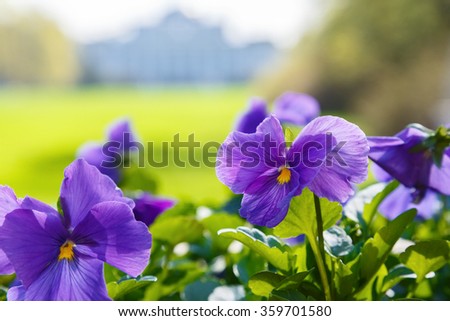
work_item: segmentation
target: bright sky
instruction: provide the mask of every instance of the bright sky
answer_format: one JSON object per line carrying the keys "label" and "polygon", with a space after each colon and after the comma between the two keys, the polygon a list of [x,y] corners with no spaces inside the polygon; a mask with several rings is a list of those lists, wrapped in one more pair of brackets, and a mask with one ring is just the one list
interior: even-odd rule
{"label": "bright sky", "polygon": [[319,20],[323,13],[324,2],[316,0],[113,0],[6,0],[12,7],[20,9],[37,9],[58,22],[63,31],[76,40],[82,42],[88,42],[111,36],[122,35],[135,26],[143,24],[147,25],[156,23],[167,13],[175,9],[179,9],[186,14],[212,24],[222,23],[227,38],[237,44],[255,40],[267,39],[280,47],[288,47],[294,44],[302,34]]}

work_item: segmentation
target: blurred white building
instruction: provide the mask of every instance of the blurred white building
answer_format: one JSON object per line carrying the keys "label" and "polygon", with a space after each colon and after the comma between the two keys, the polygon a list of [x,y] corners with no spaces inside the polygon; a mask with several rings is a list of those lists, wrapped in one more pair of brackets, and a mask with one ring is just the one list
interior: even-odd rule
{"label": "blurred white building", "polygon": [[243,47],[234,47],[227,42],[223,35],[221,28],[216,26],[207,26],[196,20],[190,19],[179,12],[174,12],[165,17],[160,24],[152,27],[144,27],[135,31],[126,40],[112,39],[89,44],[81,48],[81,57],[84,73],[83,82],[149,84],[159,83],[164,84],[173,83],[177,84],[190,83],[224,83],[243,82],[252,77],[265,66],[276,58],[278,52],[270,42],[258,42],[249,44]]}

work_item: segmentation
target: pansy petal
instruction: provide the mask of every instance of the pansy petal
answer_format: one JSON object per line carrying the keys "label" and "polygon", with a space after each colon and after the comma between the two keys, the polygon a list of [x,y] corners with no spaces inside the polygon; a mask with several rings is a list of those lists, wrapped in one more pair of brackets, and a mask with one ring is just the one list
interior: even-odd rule
{"label": "pansy petal", "polygon": [[381,153],[381,155],[385,152],[385,148],[393,147],[397,147],[403,145],[404,141],[401,139],[397,137],[372,136],[371,136],[367,138],[368,140],[369,145],[370,149],[370,154],[376,154]]}
{"label": "pansy petal", "polygon": [[[79,258],[73,261],[63,260],[58,262],[58,266],[62,264],[61,278],[59,282],[59,286],[57,296],[54,300],[99,301],[105,301],[110,300],[107,293],[103,270],[103,262],[89,258]],[[36,287],[36,294],[39,294],[43,291]],[[30,287],[27,292],[31,295],[33,289]]]}
{"label": "pansy petal", "polygon": [[124,203],[132,207],[134,204],[132,200],[123,196],[122,192],[110,178],[100,173],[97,168],[88,164],[85,160],[79,159],[71,163],[65,170],[65,176],[61,188],[61,195],[60,200],[66,221],[66,225],[73,228],[83,220],[95,204],[107,201],[115,201]]}
{"label": "pansy petal", "polygon": [[83,145],[78,149],[77,154],[77,158],[82,158],[88,162],[90,164],[99,168],[101,164],[105,158],[105,156],[102,152],[102,145],[97,143],[90,142]]}
{"label": "pansy petal", "polygon": [[58,216],[60,215],[57,210],[47,204],[44,203],[36,199],[27,196],[22,200],[21,204],[21,208],[24,209],[32,210],[42,212],[50,215],[54,215]]}
{"label": "pansy petal", "polygon": [[285,145],[285,138],[284,134],[283,129],[279,120],[275,116],[271,115],[264,120],[257,128],[257,132],[265,135],[269,137],[271,142],[276,144],[276,149],[275,147],[274,151],[278,152],[274,154],[278,156],[278,157],[282,157],[286,155],[280,155],[280,151],[284,151]]}
{"label": "pansy petal", "polygon": [[[118,183],[121,177],[121,172],[119,166],[121,162],[113,157],[107,156],[103,151],[103,146],[99,144],[93,143],[88,143],[81,147],[77,153],[77,157],[84,159],[88,163],[96,167],[102,174],[106,175],[111,178],[114,182]],[[116,152],[113,148],[110,152]]]}
{"label": "pansy petal", "polygon": [[439,168],[434,162],[431,153],[423,150],[415,151],[414,147],[424,141],[427,137],[427,133],[413,127],[408,127],[396,135],[396,137],[370,137],[369,142],[371,149],[369,156],[375,163],[404,185],[408,187],[423,188],[430,187],[446,195],[450,195],[450,185],[447,183],[450,178],[450,148],[447,148],[443,156],[442,163]]}
{"label": "pansy petal", "polygon": [[412,202],[411,189],[406,187],[400,184],[398,187],[387,196],[379,206],[378,211],[385,217],[391,220],[395,218],[407,210],[411,208],[410,206]]}
{"label": "pansy petal", "polygon": [[135,205],[133,210],[136,220],[140,221],[144,223],[148,226],[151,225],[158,216],[165,211],[171,208],[175,205],[175,201],[171,199],[156,197],[148,193],[143,193],[134,199]]}
{"label": "pansy petal", "polygon": [[[368,137],[368,141],[370,149],[369,157],[375,165],[375,172],[377,172],[377,167],[379,168],[389,175],[395,174],[397,168],[404,165],[403,158],[403,153],[393,152],[400,148],[404,145],[404,141],[397,137],[384,137],[372,136]],[[383,159],[387,161],[381,160]]]}
{"label": "pansy petal", "polygon": [[70,261],[65,259],[60,261],[55,260],[49,264],[46,268],[32,284],[23,293],[23,289],[16,289],[15,298],[26,300],[41,301],[101,301],[110,300],[107,294],[103,273],[103,262],[90,258],[78,257]]}
{"label": "pansy petal", "polygon": [[221,146],[218,152],[216,167],[216,174],[220,181],[226,185],[235,193],[239,194],[244,193],[247,187],[257,178],[269,169],[278,168],[285,164],[285,143],[282,128],[278,120],[271,115],[258,126],[256,134],[247,134],[239,132],[232,132]]}
{"label": "pansy petal", "polygon": [[232,132],[221,146],[218,152],[216,164],[216,173],[219,180],[230,188],[235,193],[239,194],[243,193],[249,184],[260,175],[270,168],[263,159],[264,155],[261,148],[261,143],[263,140],[262,134],[246,134],[238,132]]}
{"label": "pansy petal", "polygon": [[324,166],[317,174],[314,179],[309,185],[310,190],[315,194],[320,197],[324,197],[332,201],[335,201],[343,203],[347,201],[354,193],[354,186],[347,178],[345,171],[338,172],[336,169],[331,169]]}
{"label": "pansy petal", "polygon": [[18,277],[27,288],[34,281],[51,261],[58,257],[60,247],[67,238],[68,235],[59,216],[51,215],[40,212],[34,212],[30,210],[17,209],[6,215],[3,225],[0,228],[0,246],[8,257],[15,270]]}
{"label": "pansy petal", "polygon": [[0,224],[1,226],[6,215],[7,214],[12,211],[19,208],[20,204],[13,190],[9,187],[0,185]]}
{"label": "pansy petal", "polygon": [[393,180],[393,178],[390,174],[385,171],[379,166],[376,163],[372,162],[371,165],[371,169],[374,176],[377,181],[382,182],[388,182],[392,180]]}
{"label": "pansy petal", "polygon": [[73,230],[73,239],[76,245],[77,250],[87,255],[93,256],[114,266],[130,275],[136,277],[144,270],[148,263],[150,255],[151,241],[151,236],[146,225],[143,223],[135,220],[133,213],[130,207],[125,204],[118,202],[104,202],[94,206],[90,212],[80,224]]}
{"label": "pansy petal", "polygon": [[255,133],[258,126],[267,116],[267,106],[266,102],[262,99],[258,98],[254,98],[250,101],[248,110],[243,114],[239,120],[238,124],[236,126],[236,130],[240,132],[247,133]]}
{"label": "pansy petal", "polygon": [[428,219],[434,216],[439,213],[441,213],[443,205],[442,200],[439,194],[429,188],[425,193],[424,197],[416,204],[412,202],[412,207],[417,209],[417,216],[423,219]]}
{"label": "pansy petal", "polygon": [[7,293],[7,300],[10,301],[24,301],[25,299],[25,295],[26,291],[23,285],[17,285],[19,286],[14,286],[9,289]]}
{"label": "pansy petal", "polygon": [[433,188],[443,194],[450,196],[450,147],[448,147],[442,158],[442,163],[440,167],[437,166],[433,163],[430,170],[428,183],[429,187]]}
{"label": "pansy petal", "polygon": [[290,181],[284,184],[278,183],[277,178],[279,174],[277,170],[270,170],[254,181],[248,189],[251,194],[245,194],[242,201],[242,206],[240,210],[240,215],[246,219],[251,223],[257,225],[269,227],[273,227],[277,225],[283,220],[287,213],[291,198],[297,194],[299,177],[295,171],[291,171]]}
{"label": "pansy petal", "polygon": [[299,136],[308,135],[312,136],[325,133],[329,137],[325,147],[327,155],[326,159],[313,179],[308,186],[315,194],[321,197],[325,197],[332,201],[344,202],[354,193],[353,184],[357,183],[361,183],[367,178],[368,168],[368,157],[369,147],[366,136],[359,127],[339,117],[331,116],[323,116],[315,119],[305,126]]}
{"label": "pansy petal", "polygon": [[416,202],[414,200],[414,188],[405,187],[404,185],[399,185],[396,189],[387,196],[379,206],[379,212],[389,219],[393,219],[407,210],[414,208],[417,208],[417,217],[428,219],[440,211],[442,207],[442,203],[439,198],[438,194],[430,190],[426,191],[424,196]]}
{"label": "pansy petal", "polygon": [[5,253],[0,248],[0,275],[7,275],[12,274],[14,273],[14,269]]}
{"label": "pansy petal", "polygon": [[412,147],[419,143],[420,143],[426,138],[428,134],[425,132],[413,126],[408,126],[400,132],[395,135],[404,141]]}
{"label": "pansy petal", "polygon": [[289,167],[291,168],[299,174],[299,182],[298,193],[300,194],[305,187],[312,182],[314,178],[324,163],[327,155],[326,143],[327,139],[326,134],[321,133],[314,135],[299,135],[295,140],[289,149],[286,157]]}
{"label": "pansy petal", "polygon": [[315,98],[311,96],[304,94],[292,92],[287,92],[280,96],[274,103],[274,113],[278,119],[282,122],[286,122],[294,124],[294,125],[303,126],[310,122],[313,119],[319,116],[320,112],[320,108],[319,104]]}
{"label": "pansy petal", "polygon": [[109,142],[119,142],[120,144],[119,150],[124,151],[129,150],[130,148],[139,145],[138,140],[129,120],[127,119],[120,119],[114,123],[110,125],[107,131],[107,138]]}
{"label": "pansy petal", "polygon": [[[19,202],[16,197],[12,189],[7,186],[0,185],[0,226],[2,225],[6,215],[12,211],[19,208],[20,206]],[[8,258],[0,247],[0,275],[10,274],[14,273],[14,269],[10,262]]]}
{"label": "pansy petal", "polygon": [[[413,187],[417,176],[421,170],[426,170],[423,166],[425,165],[419,154],[421,153],[412,153],[408,150],[414,145],[407,143],[399,137],[369,137],[368,140],[370,148],[369,156],[371,160],[389,174],[406,186]],[[410,158],[414,158],[414,160],[410,162]]]}

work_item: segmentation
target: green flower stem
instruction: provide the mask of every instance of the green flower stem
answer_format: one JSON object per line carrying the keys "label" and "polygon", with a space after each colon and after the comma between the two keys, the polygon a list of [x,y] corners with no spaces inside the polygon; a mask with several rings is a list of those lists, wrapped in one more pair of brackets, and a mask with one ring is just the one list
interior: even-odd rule
{"label": "green flower stem", "polygon": [[162,266],[162,270],[160,275],[158,279],[164,280],[168,275],[169,271],[169,265],[173,254],[174,246],[170,245],[166,245],[166,249],[165,247],[166,252],[164,258],[164,260]]}
{"label": "green flower stem", "polygon": [[314,239],[310,241],[313,252],[315,256],[319,271],[324,292],[325,298],[328,302],[332,300],[330,288],[328,280],[326,267],[325,264],[324,239],[323,238],[323,223],[320,203],[320,199],[314,194],[314,201],[316,213],[316,219],[317,227],[318,239],[314,238]]}

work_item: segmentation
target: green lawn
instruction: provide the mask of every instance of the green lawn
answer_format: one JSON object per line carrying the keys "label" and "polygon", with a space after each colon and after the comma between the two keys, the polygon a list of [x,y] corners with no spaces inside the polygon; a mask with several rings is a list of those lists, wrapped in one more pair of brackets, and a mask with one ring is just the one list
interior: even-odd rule
{"label": "green lawn", "polygon": [[[105,128],[111,121],[121,117],[129,117],[143,142],[154,141],[156,148],[161,147],[161,142],[172,141],[174,135],[179,133],[181,140],[187,140],[188,135],[193,133],[198,141],[204,143],[208,141],[221,142],[232,128],[237,116],[247,102],[250,92],[245,88],[207,89],[202,90],[193,88],[158,90],[119,88],[93,88],[64,91],[28,89],[4,89],[0,91],[0,147],[1,153],[0,184],[12,186],[19,197],[29,195],[53,204],[57,199],[64,168],[74,159],[77,148],[85,142],[94,140],[102,141]],[[224,200],[229,191],[216,178],[214,169],[203,166],[199,168],[180,168],[172,165],[166,168],[148,168],[159,180],[159,194],[198,201],[209,201],[216,202]]]}

